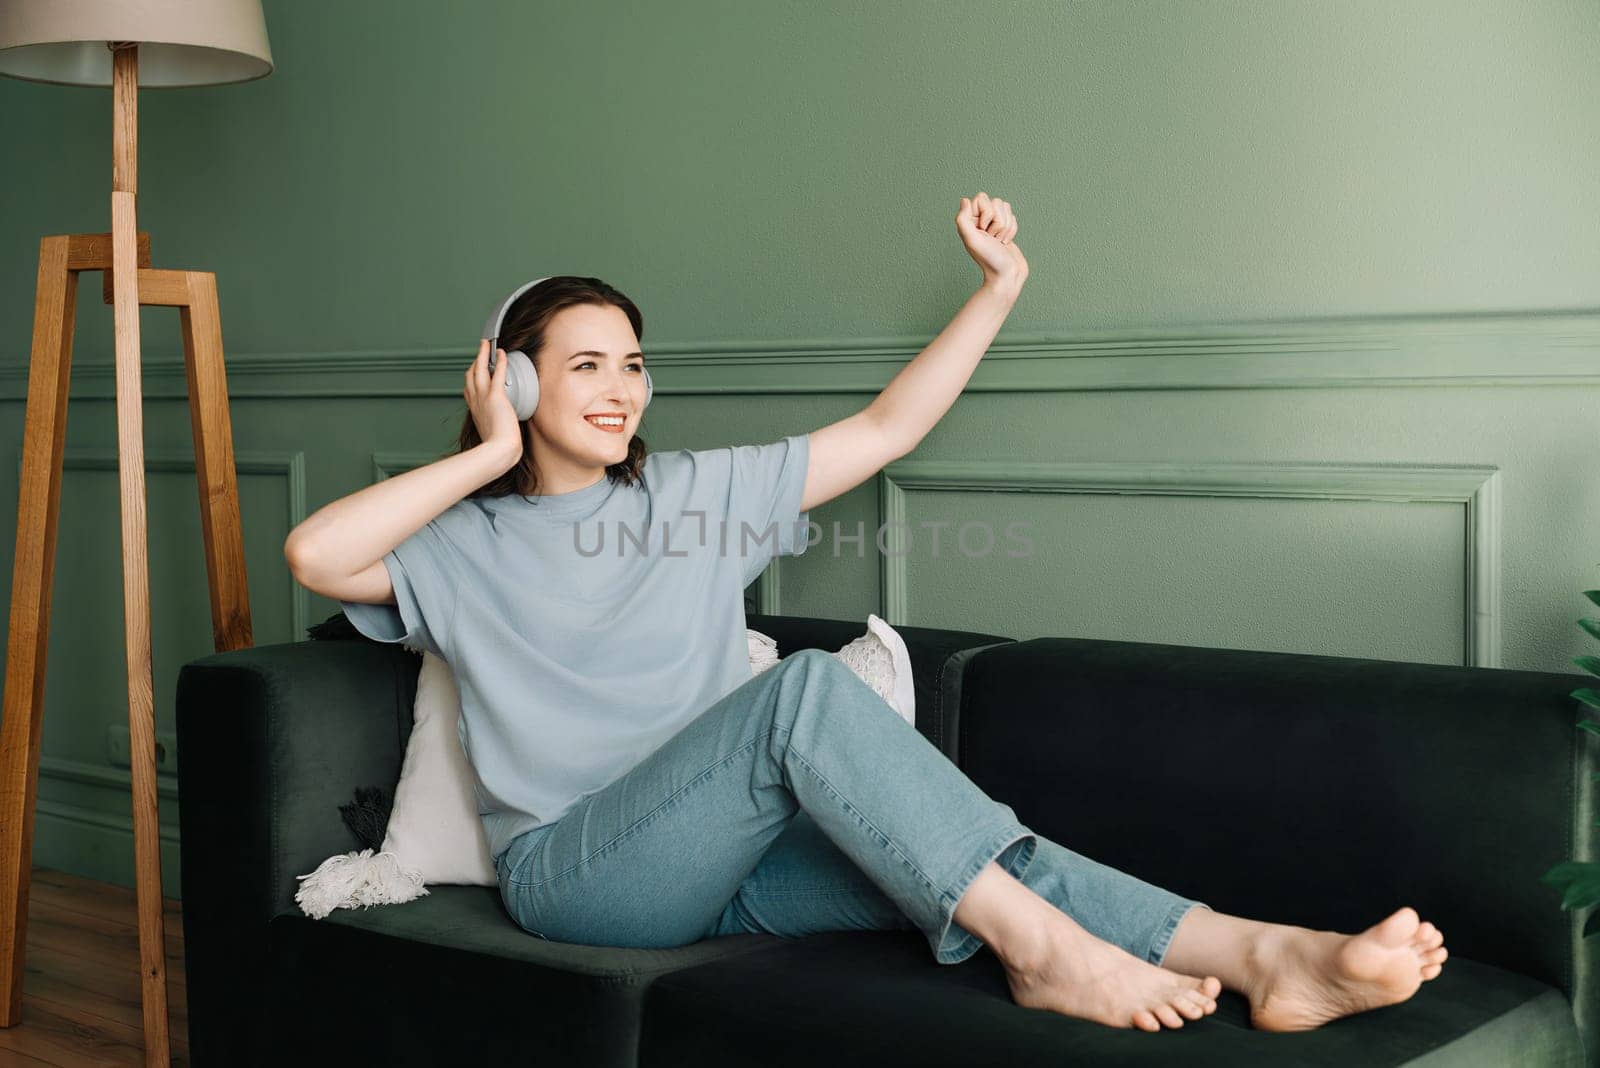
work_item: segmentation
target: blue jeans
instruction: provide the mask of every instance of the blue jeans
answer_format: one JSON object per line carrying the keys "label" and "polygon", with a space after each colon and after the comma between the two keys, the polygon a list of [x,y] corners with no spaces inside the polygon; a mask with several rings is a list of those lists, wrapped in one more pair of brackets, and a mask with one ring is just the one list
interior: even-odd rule
{"label": "blue jeans", "polygon": [[722,935],[759,932],[794,938],[822,931],[916,929],[924,934],[938,963],[955,964],[975,954],[983,942],[953,921],[953,911],[973,880],[992,860],[1099,938],[1153,964],[1161,964],[1179,921],[1198,903],[1082,856],[1030,832],[1009,807],[990,798],[839,659],[820,649],[799,650],[724,696],[619,779],[577,801],[560,819],[519,835],[496,861],[503,903],[518,925],[541,938],[596,946],[675,947]]}

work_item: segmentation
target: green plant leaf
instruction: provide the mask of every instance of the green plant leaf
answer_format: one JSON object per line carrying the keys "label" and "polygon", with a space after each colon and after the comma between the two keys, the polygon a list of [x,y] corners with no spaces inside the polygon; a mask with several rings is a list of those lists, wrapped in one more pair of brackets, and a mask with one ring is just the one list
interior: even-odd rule
{"label": "green plant leaf", "polygon": [[1579,626],[1592,636],[1600,639],[1600,619],[1586,617],[1577,620]]}
{"label": "green plant leaf", "polygon": [[1600,736],[1600,722],[1593,720],[1583,720],[1578,722],[1577,726],[1581,729],[1586,730]]}
{"label": "green plant leaf", "polygon": [[1563,909],[1580,909],[1600,904],[1600,863],[1588,862],[1578,865],[1584,869],[1576,875],[1566,888],[1562,903]]}
{"label": "green plant leaf", "polygon": [[1563,892],[1562,909],[1581,908],[1600,903],[1600,862],[1566,860],[1555,864],[1540,878],[1541,882]]}
{"label": "green plant leaf", "polygon": [[1569,695],[1594,708],[1600,708],[1600,690],[1585,687],[1572,691]]}
{"label": "green plant leaf", "polygon": [[1600,675],[1600,657],[1589,655],[1583,655],[1572,658],[1572,662],[1578,665],[1593,674]]}
{"label": "green plant leaf", "polygon": [[1600,905],[1600,870],[1585,883],[1570,885],[1563,898],[1563,908],[1576,910]]}
{"label": "green plant leaf", "polygon": [[1568,860],[1560,862],[1550,868],[1545,874],[1540,877],[1541,882],[1561,890],[1567,885],[1578,875],[1582,862]]}
{"label": "green plant leaf", "polygon": [[1593,603],[1600,605],[1600,589],[1595,590],[1587,590],[1583,591],[1584,596],[1588,597]]}

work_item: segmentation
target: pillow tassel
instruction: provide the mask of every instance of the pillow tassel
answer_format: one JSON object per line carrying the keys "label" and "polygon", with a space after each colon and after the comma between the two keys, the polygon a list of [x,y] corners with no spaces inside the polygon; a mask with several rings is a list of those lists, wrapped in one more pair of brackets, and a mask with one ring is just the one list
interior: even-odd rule
{"label": "pillow tassel", "polygon": [[323,919],[336,908],[366,908],[374,905],[403,903],[428,894],[420,871],[401,869],[396,854],[389,852],[376,854],[369,849],[328,857],[312,874],[297,876],[303,882],[296,894],[296,901],[307,915],[316,919]]}
{"label": "pillow tassel", "polygon": [[392,852],[382,852],[372,858],[368,871],[368,880],[359,888],[359,897],[364,906],[404,903],[430,894],[424,885],[424,879],[420,870],[402,868],[397,855]]}
{"label": "pillow tassel", "polygon": [[376,786],[355,789],[355,801],[339,806],[341,817],[356,837],[360,846],[380,850],[383,843],[390,818],[392,806],[381,787]]}

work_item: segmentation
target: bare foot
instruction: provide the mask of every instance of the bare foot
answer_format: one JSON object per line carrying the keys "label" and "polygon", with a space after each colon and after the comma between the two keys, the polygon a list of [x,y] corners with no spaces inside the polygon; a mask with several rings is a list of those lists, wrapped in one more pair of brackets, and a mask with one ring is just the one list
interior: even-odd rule
{"label": "bare foot", "polygon": [[1025,1008],[1040,1008],[1118,1028],[1136,1027],[1148,1031],[1182,1027],[1184,1018],[1193,1020],[1214,1012],[1222,983],[1214,976],[1199,979],[1152,965],[1092,935],[1064,914],[1056,911],[1047,924],[1047,934],[1028,963],[1006,964],[1007,977],[1015,1003]]}
{"label": "bare foot", "polygon": [[1336,1018],[1408,1000],[1424,982],[1439,975],[1448,952],[1443,948],[1443,934],[1430,923],[1420,921],[1415,909],[1404,907],[1356,936],[1296,927],[1275,926],[1264,933],[1249,952],[1251,982],[1245,991],[1251,1007],[1251,1023],[1258,1029],[1272,1031],[1308,1031]]}

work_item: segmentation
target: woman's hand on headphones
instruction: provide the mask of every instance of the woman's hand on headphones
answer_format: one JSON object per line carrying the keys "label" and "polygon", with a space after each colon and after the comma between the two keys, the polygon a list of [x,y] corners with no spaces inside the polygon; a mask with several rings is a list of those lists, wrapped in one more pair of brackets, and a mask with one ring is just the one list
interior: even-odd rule
{"label": "woman's hand on headphones", "polygon": [[982,268],[985,282],[1002,281],[1021,283],[1028,276],[1028,264],[1014,240],[1019,225],[1009,203],[980,191],[976,198],[962,198],[956,221],[958,232],[969,254]]}
{"label": "woman's hand on headphones", "polygon": [[463,393],[482,442],[507,453],[508,468],[520,460],[522,452],[522,429],[504,384],[508,360],[503,349],[496,349],[496,365],[492,376],[488,370],[489,340],[482,339],[477,357],[466,371],[466,384]]}

